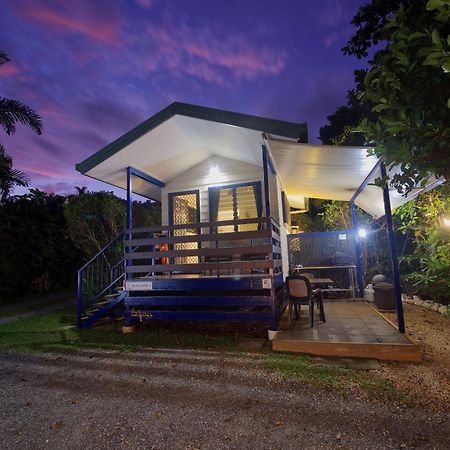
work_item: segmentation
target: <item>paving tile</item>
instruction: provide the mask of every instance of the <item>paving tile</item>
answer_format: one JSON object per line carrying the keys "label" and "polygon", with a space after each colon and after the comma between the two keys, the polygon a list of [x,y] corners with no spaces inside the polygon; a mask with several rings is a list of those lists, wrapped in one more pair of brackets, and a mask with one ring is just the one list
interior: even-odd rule
{"label": "paving tile", "polygon": [[321,322],[317,318],[312,329],[309,324],[309,319],[305,313],[301,317],[299,321],[295,321],[291,329],[287,331],[287,320],[282,320],[282,326],[285,331],[282,332],[283,339],[302,340],[308,340],[326,342],[360,342],[407,343],[408,341],[401,335],[387,322],[382,318],[365,303],[342,303],[336,302],[332,303],[326,302],[324,306],[327,322]]}

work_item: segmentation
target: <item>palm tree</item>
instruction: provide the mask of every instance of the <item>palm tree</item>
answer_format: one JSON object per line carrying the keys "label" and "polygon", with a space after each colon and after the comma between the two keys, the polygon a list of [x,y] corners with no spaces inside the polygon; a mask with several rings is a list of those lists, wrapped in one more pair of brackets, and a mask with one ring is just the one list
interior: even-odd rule
{"label": "palm tree", "polygon": [[[3,128],[7,135],[11,135],[15,133],[17,124],[21,123],[30,127],[38,134],[42,134],[42,130],[43,126],[41,117],[31,108],[20,101],[6,98],[0,96],[0,127]],[[13,164],[12,157],[6,153],[4,148],[0,143],[0,203],[4,202],[15,186],[28,186],[29,179],[25,173],[19,170],[13,168]],[[10,61],[7,54],[0,51],[0,65]]]}
{"label": "palm tree", "polygon": [[28,176],[23,172],[17,169],[13,169],[13,161],[11,156],[6,154],[3,146],[0,143],[0,204],[4,203],[7,198],[15,186],[28,186],[29,180]]}

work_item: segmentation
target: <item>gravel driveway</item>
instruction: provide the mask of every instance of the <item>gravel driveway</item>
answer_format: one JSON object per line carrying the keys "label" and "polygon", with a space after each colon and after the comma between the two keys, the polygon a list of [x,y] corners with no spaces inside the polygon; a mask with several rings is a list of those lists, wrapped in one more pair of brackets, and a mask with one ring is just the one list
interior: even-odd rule
{"label": "gravel driveway", "polygon": [[343,399],[338,394],[283,381],[261,369],[259,356],[213,352],[159,349],[130,353],[87,351],[69,355],[0,353],[0,432],[2,449],[123,449],[295,449],[346,448],[356,449],[423,448],[448,449],[450,440],[450,422],[448,417],[423,410],[399,408],[358,399]]}

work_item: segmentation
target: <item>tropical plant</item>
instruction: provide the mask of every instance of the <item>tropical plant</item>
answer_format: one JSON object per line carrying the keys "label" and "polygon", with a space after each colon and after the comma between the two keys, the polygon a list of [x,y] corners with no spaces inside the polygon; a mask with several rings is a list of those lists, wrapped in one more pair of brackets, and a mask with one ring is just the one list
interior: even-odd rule
{"label": "tropical plant", "polygon": [[[15,133],[18,122],[28,126],[38,134],[42,134],[42,121],[40,116],[31,108],[20,101],[6,98],[0,96],[0,126],[8,136]],[[13,168],[13,164],[12,157],[6,153],[4,148],[0,143],[0,203],[4,203],[7,198],[15,186],[27,186],[29,181],[25,173],[19,170]],[[0,66],[10,60],[5,53],[0,51]]]}
{"label": "tropical plant", "polygon": [[69,233],[76,246],[88,257],[92,256],[98,252],[125,228],[125,202],[117,197],[111,192],[102,191],[98,192],[91,192],[83,190],[79,190],[79,194],[71,196],[67,199],[64,211],[68,226]]}
{"label": "tropical plant", "polygon": [[323,144],[330,145],[345,145],[362,146],[365,142],[365,138],[364,134],[354,131],[369,111],[366,105],[357,98],[354,90],[347,92],[347,105],[338,107],[335,112],[327,117],[328,123],[320,128],[319,132],[319,136]]}
{"label": "tropical plant", "polygon": [[424,295],[445,303],[449,303],[450,297],[450,231],[443,226],[440,219],[450,213],[450,186],[446,184],[422,195],[417,202],[409,202],[396,210],[395,214],[400,220],[398,229],[413,242],[413,251],[401,258],[401,267],[404,281],[416,287]]}
{"label": "tropical plant", "polygon": [[0,204],[4,203],[10,194],[14,186],[28,186],[29,180],[27,174],[17,169],[13,168],[13,161],[11,156],[5,153],[4,147],[0,144]]}
{"label": "tropical plant", "polygon": [[28,194],[9,198],[0,209],[0,240],[1,244],[0,259],[0,299],[14,297],[32,291],[39,291],[59,287],[65,287],[74,281],[75,270],[81,263],[80,251],[76,248],[69,236],[64,215],[64,207],[65,197],[46,193],[32,188]]}
{"label": "tropical plant", "polygon": [[[388,164],[399,164],[403,171],[391,178],[391,183],[399,192],[406,193],[426,179],[429,173],[450,179],[450,40],[449,36],[450,4],[449,0],[418,0],[386,2],[386,7],[382,6],[385,2],[374,0],[363,8],[366,15],[362,19],[361,10],[359,19],[370,25],[365,36],[359,29],[343,52],[364,56],[372,44],[386,43],[385,47],[376,51],[370,63],[370,68],[361,78],[361,71],[357,77],[359,98],[372,111],[362,121],[357,130],[365,133],[366,142],[378,156],[383,156]],[[371,12],[378,11],[371,19],[367,14],[369,6]]]}
{"label": "tropical plant", "polygon": [[[125,229],[126,205],[124,200],[107,191],[92,192],[83,187],[77,187],[77,195],[68,196],[65,205],[65,215],[67,222],[69,235],[77,247],[82,251],[86,258],[93,256]],[[152,226],[160,223],[160,205],[152,202],[133,202],[133,222],[135,226]]]}

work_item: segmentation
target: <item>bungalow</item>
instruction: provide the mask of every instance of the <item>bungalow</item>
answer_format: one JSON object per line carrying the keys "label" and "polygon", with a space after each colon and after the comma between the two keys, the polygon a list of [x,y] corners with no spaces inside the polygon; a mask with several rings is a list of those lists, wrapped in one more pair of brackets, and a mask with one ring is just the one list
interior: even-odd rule
{"label": "bungalow", "polygon": [[[308,197],[351,201],[375,216],[390,215],[390,208],[398,206],[419,193],[419,189],[404,197],[393,192],[389,193],[371,184],[374,178],[389,172],[384,163],[365,148],[308,145],[306,123],[294,123],[180,103],[173,103],[76,166],[82,174],[127,191],[126,230],[81,268],[78,274],[78,327],[87,327],[119,306],[124,310],[125,327],[139,320],[173,319],[219,321],[260,321],[275,330],[285,305],[283,283],[290,270],[288,244],[291,208],[304,209]],[[161,203],[161,226],[133,227],[132,193]],[[355,236],[358,288],[362,292],[362,278],[359,260],[358,240]],[[394,273],[396,280],[400,331],[403,329],[398,274]],[[395,248],[391,247],[392,257],[396,268]]]}

